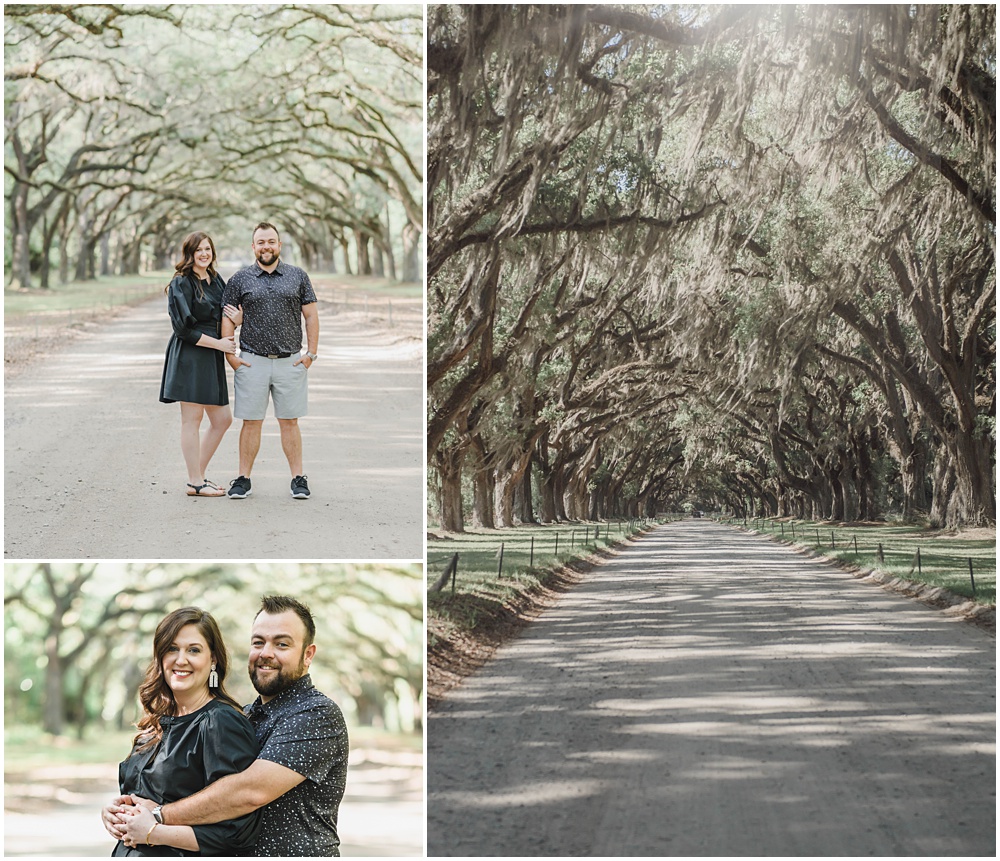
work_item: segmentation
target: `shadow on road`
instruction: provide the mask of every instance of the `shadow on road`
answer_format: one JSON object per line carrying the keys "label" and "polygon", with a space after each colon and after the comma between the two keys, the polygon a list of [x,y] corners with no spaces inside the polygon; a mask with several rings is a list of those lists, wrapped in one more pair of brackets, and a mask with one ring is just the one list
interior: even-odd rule
{"label": "shadow on road", "polygon": [[[309,415],[301,419],[304,461],[313,496],[306,502],[290,498],[290,476],[271,409],[264,425],[260,451],[253,472],[253,496],[241,501],[187,498],[180,442],[180,407],[157,402],[165,347],[171,333],[162,294],[87,332],[21,371],[5,389],[5,558],[417,559],[423,555],[423,368],[420,329],[412,336],[320,301],[320,360],[310,370]],[[238,419],[226,435],[209,469],[209,477],[223,486],[238,475]]]}
{"label": "shadow on road", "polygon": [[596,570],[430,715],[428,730],[428,852],[432,855],[638,855],[993,854],[995,842],[995,643],[978,629],[942,618],[937,612],[857,582],[840,570],[717,524],[688,522],[664,527]]}
{"label": "shadow on road", "polygon": [[[117,794],[117,763],[97,765],[65,765],[4,774],[4,857],[109,857],[115,845],[100,822],[100,809]],[[423,855],[424,806],[423,801],[423,757],[418,751],[353,749],[347,791],[338,815],[343,857],[414,857]]]}

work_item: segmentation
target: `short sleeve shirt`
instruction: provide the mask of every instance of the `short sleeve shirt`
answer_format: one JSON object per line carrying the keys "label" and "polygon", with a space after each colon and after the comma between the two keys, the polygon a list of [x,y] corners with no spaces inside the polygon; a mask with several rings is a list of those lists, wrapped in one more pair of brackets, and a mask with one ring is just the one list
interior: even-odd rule
{"label": "short sleeve shirt", "polygon": [[335,703],[315,689],[308,673],[265,704],[259,698],[245,709],[261,747],[259,758],[280,764],[304,776],[305,780],[263,808],[261,829],[256,848],[256,855],[265,857],[296,856],[339,857],[339,837],[337,831],[338,808],[345,790],[349,748],[347,730],[341,711]]}
{"label": "short sleeve shirt", "polygon": [[256,263],[235,273],[225,287],[222,303],[241,306],[243,310],[243,319],[239,339],[241,349],[257,355],[266,355],[299,352],[302,347],[302,307],[317,301],[309,276],[304,270],[280,261],[271,274],[260,268]]}

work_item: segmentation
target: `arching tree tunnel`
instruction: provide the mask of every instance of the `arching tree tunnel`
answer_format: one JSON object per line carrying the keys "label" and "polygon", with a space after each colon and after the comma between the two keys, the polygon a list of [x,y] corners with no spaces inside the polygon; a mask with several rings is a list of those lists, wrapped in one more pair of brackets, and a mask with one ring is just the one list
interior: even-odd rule
{"label": "arching tree tunnel", "polygon": [[252,225],[264,218],[278,223],[302,265],[416,281],[421,278],[423,102],[422,9],[418,6],[139,5],[57,6],[5,5],[5,149],[8,288],[51,287],[55,267],[60,281],[171,266],[182,238],[193,229],[206,229],[221,246],[246,250]]}
{"label": "arching tree tunnel", "polygon": [[636,514],[691,500],[749,513],[870,520],[893,512],[950,526],[991,523],[995,517],[995,6],[752,7],[437,6],[428,11],[428,444],[430,496],[443,529]]}

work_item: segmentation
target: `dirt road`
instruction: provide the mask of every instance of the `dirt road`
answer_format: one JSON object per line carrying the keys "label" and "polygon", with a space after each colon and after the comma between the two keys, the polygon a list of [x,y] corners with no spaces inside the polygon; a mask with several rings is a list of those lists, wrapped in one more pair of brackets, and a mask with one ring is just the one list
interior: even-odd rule
{"label": "dirt road", "polygon": [[[115,845],[101,824],[100,809],[117,794],[118,764],[55,766],[26,773],[6,773],[4,785],[4,857],[108,857]],[[357,749],[352,751],[347,790],[339,811],[338,827],[343,857],[411,857],[423,854],[423,758],[419,752],[385,751]]]}
{"label": "dirt road", "polygon": [[[179,406],[158,403],[163,354],[170,333],[165,298],[151,300],[62,346],[54,339],[50,349],[7,382],[5,393],[5,554],[8,559],[60,558],[279,559],[414,559],[422,557],[423,489],[423,412],[421,332],[408,333],[371,322],[367,316],[340,312],[320,296],[320,359],[310,371],[309,415],[301,420],[305,466],[313,496],[305,502],[292,499],[276,422],[270,409],[253,475],[253,495],[242,501],[185,497],[186,477],[179,445]],[[239,421],[235,421],[212,463],[208,477],[225,486],[238,474]]]}
{"label": "dirt road", "polygon": [[995,855],[995,640],[985,632],[780,546],[708,521],[685,521],[661,527],[594,571],[430,715],[428,727],[428,855],[590,856],[843,855]]}

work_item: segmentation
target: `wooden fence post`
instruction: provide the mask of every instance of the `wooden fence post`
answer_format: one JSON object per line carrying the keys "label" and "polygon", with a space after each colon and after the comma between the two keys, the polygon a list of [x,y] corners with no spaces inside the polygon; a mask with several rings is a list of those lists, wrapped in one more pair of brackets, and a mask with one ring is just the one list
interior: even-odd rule
{"label": "wooden fence post", "polygon": [[446,567],[443,573],[429,590],[432,594],[441,590],[444,586],[450,574],[452,578],[452,595],[455,591],[455,584],[459,554],[456,552],[452,557],[449,563]]}

